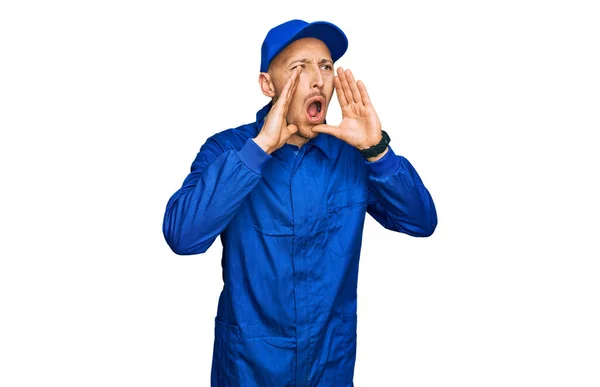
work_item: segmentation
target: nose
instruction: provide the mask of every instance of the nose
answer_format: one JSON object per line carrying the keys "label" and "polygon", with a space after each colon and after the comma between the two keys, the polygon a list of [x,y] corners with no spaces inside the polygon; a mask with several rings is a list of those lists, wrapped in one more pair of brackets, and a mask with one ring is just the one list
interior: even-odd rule
{"label": "nose", "polygon": [[319,66],[318,64],[315,66],[311,66],[312,72],[311,77],[311,88],[322,88],[324,85],[324,80]]}

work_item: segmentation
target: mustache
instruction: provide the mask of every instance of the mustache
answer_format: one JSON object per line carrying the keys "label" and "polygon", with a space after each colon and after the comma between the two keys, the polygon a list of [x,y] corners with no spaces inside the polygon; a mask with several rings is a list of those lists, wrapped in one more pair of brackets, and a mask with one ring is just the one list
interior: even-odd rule
{"label": "mustache", "polygon": [[305,97],[305,103],[310,99],[314,97],[318,96],[322,97],[326,102],[328,100],[321,90],[315,90]]}

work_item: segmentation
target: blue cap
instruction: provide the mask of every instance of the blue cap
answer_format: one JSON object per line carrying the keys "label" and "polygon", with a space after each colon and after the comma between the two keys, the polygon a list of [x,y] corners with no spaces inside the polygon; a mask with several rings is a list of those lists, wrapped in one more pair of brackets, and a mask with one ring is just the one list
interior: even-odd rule
{"label": "blue cap", "polygon": [[333,62],[340,58],[346,51],[348,46],[348,41],[346,36],[340,28],[331,23],[323,21],[308,23],[302,20],[294,19],[279,25],[271,29],[266,36],[263,42],[261,50],[261,63],[260,72],[267,72],[269,65],[274,57],[282,51],[287,46],[296,40],[309,37],[318,39],[324,42],[328,48],[331,54]]}

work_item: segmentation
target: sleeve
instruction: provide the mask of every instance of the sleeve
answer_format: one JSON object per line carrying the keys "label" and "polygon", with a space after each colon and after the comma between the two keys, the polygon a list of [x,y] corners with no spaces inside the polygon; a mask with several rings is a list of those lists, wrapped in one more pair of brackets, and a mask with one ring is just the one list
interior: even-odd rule
{"label": "sleeve", "polygon": [[388,144],[388,152],[380,159],[375,162],[366,161],[368,174],[368,197],[367,212],[379,223],[387,229],[417,237],[426,237],[432,235],[437,225],[437,212],[432,198],[415,169],[406,158],[396,155]]}
{"label": "sleeve", "polygon": [[240,150],[224,150],[213,136],[202,146],[191,167],[191,171],[185,179],[181,188],[172,195],[167,204],[163,222],[163,234],[172,251],[180,255],[188,255],[204,253],[208,249],[234,216],[240,205],[262,178],[261,173],[265,163],[273,157],[265,152],[250,138]]}

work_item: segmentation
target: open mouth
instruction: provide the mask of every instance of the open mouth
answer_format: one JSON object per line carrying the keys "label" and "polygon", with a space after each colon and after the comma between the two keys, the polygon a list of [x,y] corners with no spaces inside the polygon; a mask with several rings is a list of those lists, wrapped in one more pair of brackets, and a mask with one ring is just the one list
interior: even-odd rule
{"label": "open mouth", "polygon": [[320,122],[323,118],[323,113],[324,99],[321,97],[316,97],[308,101],[308,106],[306,110],[307,117],[310,122]]}

